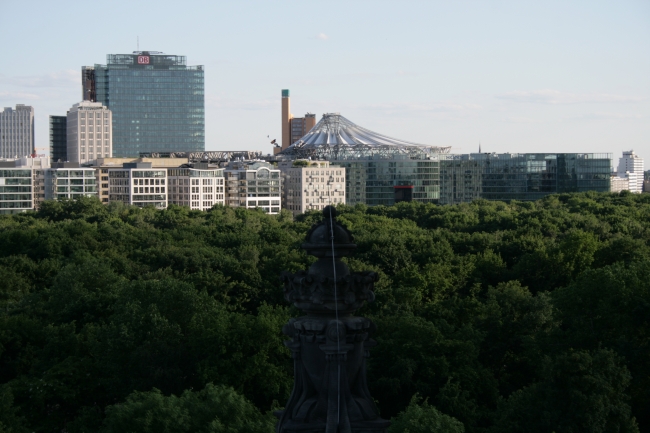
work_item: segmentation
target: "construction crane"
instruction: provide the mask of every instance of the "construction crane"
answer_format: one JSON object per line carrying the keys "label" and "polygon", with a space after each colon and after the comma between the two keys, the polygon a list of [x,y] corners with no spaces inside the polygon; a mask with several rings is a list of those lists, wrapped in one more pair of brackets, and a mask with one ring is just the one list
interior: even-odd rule
{"label": "construction crane", "polygon": [[37,150],[45,149],[49,149],[46,147],[35,147],[31,156],[33,158],[35,158],[39,156],[45,156],[45,154],[41,154],[39,155],[37,154]]}

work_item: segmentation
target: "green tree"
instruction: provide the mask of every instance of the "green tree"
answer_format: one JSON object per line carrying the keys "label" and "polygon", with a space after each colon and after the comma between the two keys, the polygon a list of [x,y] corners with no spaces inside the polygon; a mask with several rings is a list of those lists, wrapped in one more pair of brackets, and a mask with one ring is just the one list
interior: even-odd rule
{"label": "green tree", "polygon": [[274,428],[274,420],[268,415],[264,415],[254,406],[231,388],[208,383],[203,390],[196,392],[187,390],[178,397],[173,395],[165,396],[157,389],[147,392],[135,392],[128,396],[125,402],[107,407],[107,414],[101,433],[248,433],[272,433]]}
{"label": "green tree", "polygon": [[428,404],[427,399],[421,402],[416,393],[413,397],[407,408],[397,416],[391,420],[391,425],[387,432],[392,433],[428,433],[432,432],[441,433],[464,433],[465,431],[463,424],[455,418],[444,414],[438,411],[435,407]]}
{"label": "green tree", "polygon": [[601,349],[593,352],[581,351],[571,351],[561,354],[553,359],[546,359],[540,381],[516,391],[500,404],[495,426],[490,430],[491,433],[538,432],[548,432],[567,433],[582,432],[607,433],[614,432],[637,433],[639,430],[628,403],[629,397],[626,393],[626,389],[630,382],[631,376],[619,358],[611,351]]}

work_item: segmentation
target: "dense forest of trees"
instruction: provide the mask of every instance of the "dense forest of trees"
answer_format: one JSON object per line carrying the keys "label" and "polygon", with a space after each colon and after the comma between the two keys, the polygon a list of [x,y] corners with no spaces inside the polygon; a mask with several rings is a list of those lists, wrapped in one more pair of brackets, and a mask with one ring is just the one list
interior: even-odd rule
{"label": "dense forest of trees", "polygon": [[[549,196],[537,202],[480,202],[451,206],[404,203],[391,207],[339,206],[339,220],[353,232],[359,250],[346,260],[353,271],[372,270],[381,274],[376,287],[377,300],[358,312],[376,322],[378,346],[370,353],[368,385],[385,418],[393,418],[391,433],[428,431],[480,433],[533,432],[650,432],[650,195],[584,193]],[[46,202],[38,212],[0,217],[0,432],[272,432],[275,420],[271,413],[286,402],[292,386],[292,363],[281,333],[282,324],[301,313],[283,300],[279,272],[305,269],[314,260],[298,248],[310,226],[321,218],[320,213],[308,213],[294,221],[288,212],[273,217],[258,211],[217,207],[206,213],[173,206],[166,210],[142,209],[84,199],[70,202]]]}

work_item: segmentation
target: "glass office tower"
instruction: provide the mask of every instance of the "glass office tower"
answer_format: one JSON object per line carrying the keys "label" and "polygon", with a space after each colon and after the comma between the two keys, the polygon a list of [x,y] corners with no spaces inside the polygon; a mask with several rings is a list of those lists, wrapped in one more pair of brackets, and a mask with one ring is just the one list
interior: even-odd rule
{"label": "glass office tower", "polygon": [[95,102],[101,102],[113,112],[113,157],[137,157],[142,152],[205,151],[204,78],[204,66],[186,66],[186,56],[167,55],[156,52],[135,52],[131,54],[107,54],[107,64],[82,68],[83,99]]}
{"label": "glass office tower", "polygon": [[50,159],[51,163],[67,161],[67,116],[51,116],[49,118],[50,148]]}

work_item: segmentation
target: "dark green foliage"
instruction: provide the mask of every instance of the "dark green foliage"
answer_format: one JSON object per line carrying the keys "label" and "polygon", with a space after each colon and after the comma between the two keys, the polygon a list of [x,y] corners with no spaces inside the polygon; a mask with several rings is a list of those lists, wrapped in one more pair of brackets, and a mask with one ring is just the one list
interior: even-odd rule
{"label": "dark green foliage", "polygon": [[262,415],[258,409],[230,388],[209,384],[200,392],[185,391],[179,398],[173,395],[165,396],[157,389],[147,392],[135,392],[127,397],[125,402],[106,408],[107,415],[100,433],[251,433],[272,433],[274,429],[274,421],[271,417]]}
{"label": "dark green foliage", "polygon": [[0,388],[0,433],[26,433],[30,431],[24,426],[23,419],[16,414],[18,408],[13,406],[13,396],[9,387],[3,384]]}
{"label": "dark green foliage", "polygon": [[417,395],[415,395],[407,408],[392,420],[392,424],[388,431],[390,433],[428,433],[432,432],[441,433],[464,433],[465,431],[463,424],[454,418],[439,412],[434,406],[430,406],[427,401],[419,403]]}
{"label": "dark green foliage", "polygon": [[[391,431],[542,432],[632,432],[650,429],[650,195],[584,193],[551,196],[534,203],[475,202],[456,206],[404,203],[391,207],[339,206],[340,219],[353,233],[359,249],[347,262],[354,271],[373,270],[381,276],[376,288],[377,301],[358,312],[376,322],[378,346],[372,350],[368,368],[369,387],[385,418],[395,417]],[[302,215],[295,222],[287,212],[273,217],[258,211],[217,207],[206,213],[173,206],[163,211],[83,200],[45,203],[38,212],[0,218],[0,432],[223,431],[270,431],[273,421],[263,414],[286,402],[292,386],[292,359],[282,342],[281,325],[300,313],[283,300],[279,272],[305,269],[313,261],[299,247],[308,229],[322,217],[317,213]]]}
{"label": "dark green foliage", "polygon": [[501,406],[496,424],[491,432],[545,432],[554,431],[558,433],[587,432],[616,432],[635,433],[639,431],[635,421],[630,415],[631,411],[625,391],[630,381],[630,374],[611,351],[597,350],[593,354],[585,351],[572,351],[562,354],[551,360],[545,359],[540,381],[513,393]]}

